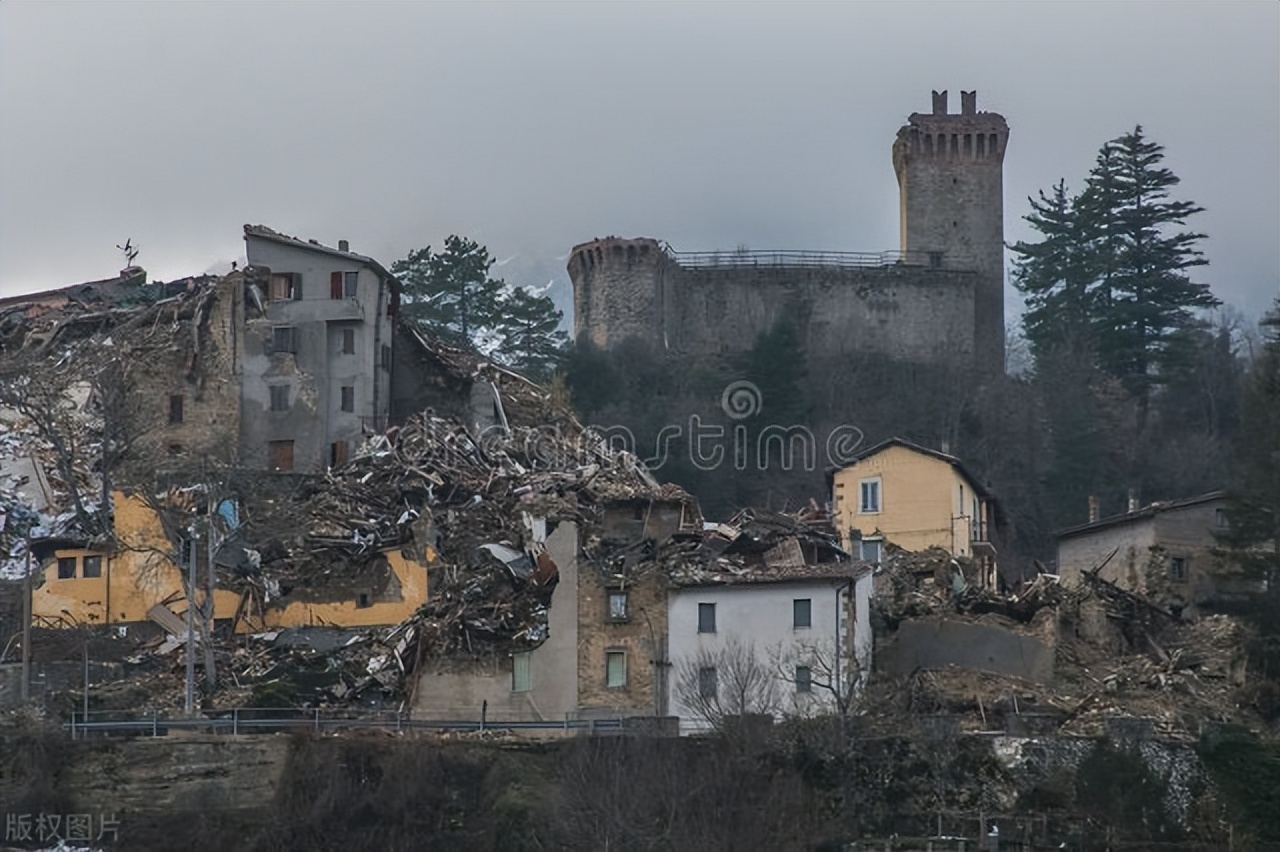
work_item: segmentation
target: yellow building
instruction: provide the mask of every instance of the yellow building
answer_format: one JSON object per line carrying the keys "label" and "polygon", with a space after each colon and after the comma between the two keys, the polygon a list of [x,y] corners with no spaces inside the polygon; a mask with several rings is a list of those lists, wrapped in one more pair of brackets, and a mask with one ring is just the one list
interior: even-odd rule
{"label": "yellow building", "polygon": [[[179,567],[172,559],[173,545],[165,535],[158,514],[138,496],[115,492],[113,496],[117,546],[108,552],[73,546],[58,547],[58,542],[47,542],[32,599],[33,623],[46,627],[68,627],[80,624],[103,625],[146,621],[153,607],[160,605],[181,616],[188,608]],[[283,599],[273,606],[242,606],[242,595],[229,589],[214,589],[214,618],[218,621],[235,619],[238,632],[305,626],[358,627],[397,624],[427,601],[427,569],[395,549],[382,551],[377,558],[385,559],[389,575],[380,589],[352,589],[346,598]]]}
{"label": "yellow building", "polygon": [[833,518],[845,549],[869,562],[879,562],[886,542],[912,552],[938,546],[956,556],[970,557],[982,565],[983,586],[996,588],[996,553],[992,537],[996,506],[992,495],[968,472],[956,457],[894,437],[865,451],[850,464],[830,474]]}

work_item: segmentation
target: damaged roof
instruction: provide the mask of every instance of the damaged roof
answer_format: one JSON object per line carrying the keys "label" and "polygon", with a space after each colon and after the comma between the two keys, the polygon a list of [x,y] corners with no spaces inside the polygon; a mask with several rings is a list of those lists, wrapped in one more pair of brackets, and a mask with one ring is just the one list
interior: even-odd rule
{"label": "damaged roof", "polygon": [[1157,501],[1137,510],[1066,528],[1056,533],[1057,538],[1062,539],[1118,525],[1152,518],[1163,512],[1183,508],[1224,499],[1225,491],[1218,490],[1192,497],[1166,501]]}
{"label": "damaged roof", "polygon": [[324,245],[314,240],[304,240],[300,238],[280,233],[264,225],[245,224],[243,227],[246,240],[250,238],[258,238],[301,249],[359,262],[369,267],[386,279],[390,280],[398,293],[401,282],[374,258],[360,254]]}

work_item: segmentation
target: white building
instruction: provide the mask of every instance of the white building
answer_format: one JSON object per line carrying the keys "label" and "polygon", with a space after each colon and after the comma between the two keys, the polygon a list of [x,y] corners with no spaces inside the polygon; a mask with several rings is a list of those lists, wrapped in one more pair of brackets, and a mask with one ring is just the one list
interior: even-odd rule
{"label": "white building", "polygon": [[769,714],[776,718],[836,713],[857,694],[871,668],[872,638],[869,609],[872,581],[870,570],[848,566],[848,573],[840,576],[838,566],[826,565],[822,576],[744,577],[742,582],[686,586],[672,589],[668,595],[669,708],[680,717],[682,733],[711,729],[720,717],[751,713]]}

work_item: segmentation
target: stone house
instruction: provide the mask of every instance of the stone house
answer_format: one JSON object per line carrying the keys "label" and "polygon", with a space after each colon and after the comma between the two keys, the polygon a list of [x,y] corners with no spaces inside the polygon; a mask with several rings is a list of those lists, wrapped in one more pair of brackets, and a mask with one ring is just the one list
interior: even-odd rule
{"label": "stone house", "polygon": [[1214,534],[1228,530],[1225,496],[1220,490],[1188,498],[1153,503],[1141,508],[1132,501],[1128,512],[1105,518],[1094,517],[1087,523],[1057,533],[1057,569],[1064,583],[1079,584],[1083,572],[1096,571],[1097,576],[1191,616],[1258,589],[1238,576],[1218,552],[1220,547]]}
{"label": "stone house", "polygon": [[844,549],[868,562],[879,563],[886,542],[912,552],[938,547],[957,557],[969,557],[979,564],[983,587],[993,590],[997,587],[996,525],[999,521],[998,505],[993,495],[955,456],[894,437],[865,450],[849,464],[828,474],[832,497],[831,510]]}

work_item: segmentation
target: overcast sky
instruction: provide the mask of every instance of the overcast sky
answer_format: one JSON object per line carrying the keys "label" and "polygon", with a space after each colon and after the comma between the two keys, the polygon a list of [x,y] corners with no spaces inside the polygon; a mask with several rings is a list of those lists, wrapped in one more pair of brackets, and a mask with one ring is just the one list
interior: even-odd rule
{"label": "overcast sky", "polygon": [[897,248],[897,193],[889,146],[909,113],[930,111],[930,89],[948,89],[956,112],[961,89],[978,89],[979,108],[1004,113],[1012,130],[1005,166],[1006,240],[1025,238],[1026,197],[1062,177],[1078,188],[1102,144],[1141,123],[1183,181],[1177,195],[1208,208],[1190,224],[1210,237],[1204,246],[1212,265],[1198,274],[1226,302],[1255,319],[1280,290],[1280,3],[690,4],[60,3],[0,2],[0,296],[111,276],[124,264],[114,245],[131,237],[154,280],[220,270],[244,254],[241,225],[252,222],[333,245],[339,239],[387,264],[454,232],[475,238],[505,262],[498,273],[518,284],[558,282],[557,299],[568,306],[565,259],[572,245],[603,235],[656,237],[684,250],[794,248],[878,251]]}

